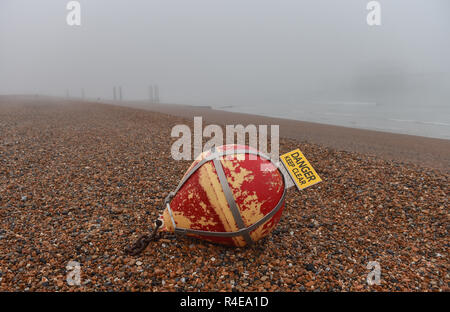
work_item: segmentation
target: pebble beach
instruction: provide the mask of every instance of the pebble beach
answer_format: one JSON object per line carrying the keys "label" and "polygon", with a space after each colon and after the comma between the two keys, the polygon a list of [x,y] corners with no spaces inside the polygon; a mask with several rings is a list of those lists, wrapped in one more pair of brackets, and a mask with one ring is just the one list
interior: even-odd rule
{"label": "pebble beach", "polygon": [[[281,123],[280,154],[300,148],[324,181],[302,191],[290,187],[286,199],[286,206],[279,224],[273,233],[249,248],[230,248],[170,234],[153,243],[139,256],[127,256],[123,250],[141,235],[149,232],[153,222],[162,211],[163,200],[177,185],[192,161],[174,161],[169,148],[176,139],[170,136],[172,127],[178,124],[193,126],[192,118],[128,107],[53,98],[1,96],[0,101],[0,291],[241,291],[450,291],[449,239],[450,151],[444,148],[436,154],[436,166],[431,162],[408,162],[409,158],[385,157],[380,153],[341,149],[323,142],[284,137]],[[67,264],[72,261],[80,263],[81,285],[67,284]],[[368,263],[375,261],[380,265],[381,275],[379,285],[367,283]],[[362,133],[354,129],[348,141]],[[390,144],[395,145],[395,136],[391,136]],[[416,138],[427,142],[433,139]]]}

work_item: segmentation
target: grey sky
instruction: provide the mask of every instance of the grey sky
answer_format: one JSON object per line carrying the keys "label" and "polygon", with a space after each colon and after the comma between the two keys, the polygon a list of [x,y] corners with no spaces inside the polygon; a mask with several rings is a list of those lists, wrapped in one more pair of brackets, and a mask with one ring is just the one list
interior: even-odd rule
{"label": "grey sky", "polygon": [[210,105],[240,104],[245,102],[294,103],[304,97],[321,95],[347,97],[355,85],[359,86],[359,77],[369,77],[369,81],[393,72],[411,75],[447,76],[437,84],[446,83],[450,70],[450,2],[446,0],[380,0],[382,11],[382,26],[370,27],[366,24],[366,0],[307,0],[154,0],[148,1],[126,0],[82,0],[82,27],[69,27],[66,23],[66,0],[0,0],[0,93],[41,93],[62,95],[68,87],[75,96],[84,87],[88,96],[112,97],[112,85],[123,85],[125,97],[129,99],[147,98],[148,84],[158,83],[163,101],[191,104]]}

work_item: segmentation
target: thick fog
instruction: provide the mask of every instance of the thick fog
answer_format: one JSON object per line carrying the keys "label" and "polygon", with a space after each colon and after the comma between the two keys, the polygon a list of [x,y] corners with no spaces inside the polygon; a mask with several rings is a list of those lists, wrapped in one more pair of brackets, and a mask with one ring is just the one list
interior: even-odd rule
{"label": "thick fog", "polygon": [[125,100],[148,99],[148,85],[158,84],[162,102],[214,106],[258,104],[265,105],[294,105],[307,99],[317,101],[376,101],[382,103],[400,103],[411,100],[418,101],[423,105],[449,103],[450,75],[450,2],[446,0],[381,0],[381,26],[369,26],[366,21],[368,0],[310,0],[306,1],[294,0],[81,0],[81,26],[67,26],[66,0],[0,0],[0,94],[39,94],[62,95],[80,96],[83,88],[87,97],[112,98],[112,86],[122,86]]}

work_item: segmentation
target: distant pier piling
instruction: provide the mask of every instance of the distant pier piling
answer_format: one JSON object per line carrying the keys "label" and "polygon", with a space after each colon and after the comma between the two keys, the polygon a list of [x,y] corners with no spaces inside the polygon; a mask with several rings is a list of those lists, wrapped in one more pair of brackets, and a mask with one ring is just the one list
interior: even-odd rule
{"label": "distant pier piling", "polygon": [[154,88],[154,102],[155,104],[159,104],[160,100],[159,93],[159,89],[158,85],[156,85],[152,88]]}
{"label": "distant pier piling", "polygon": [[152,85],[150,85],[149,88],[149,101],[152,105],[154,102],[154,89]]}

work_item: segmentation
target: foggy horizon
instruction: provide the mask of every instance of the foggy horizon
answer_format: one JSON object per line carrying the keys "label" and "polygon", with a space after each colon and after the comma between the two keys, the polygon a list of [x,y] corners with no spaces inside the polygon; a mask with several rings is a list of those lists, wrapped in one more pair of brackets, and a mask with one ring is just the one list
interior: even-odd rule
{"label": "foggy horizon", "polygon": [[[66,23],[67,1],[43,1],[3,0],[0,5],[0,94],[40,94],[64,96],[67,89],[74,96],[79,96],[83,88],[87,97],[111,99],[113,86],[123,86],[125,100],[144,100],[148,98],[148,85],[159,85],[162,102],[198,105],[243,105],[251,103],[275,104],[279,103],[294,104],[305,99],[348,100],[368,100],[402,88],[414,82],[433,94],[433,105],[449,99],[448,88],[450,68],[450,21],[448,17],[450,5],[447,1],[381,1],[382,25],[369,27],[366,22],[366,1],[242,1],[170,0],[145,2],[135,1],[81,1],[81,26],[70,27]],[[375,85],[381,93],[365,92]],[[409,77],[413,77],[411,81],[397,81]],[[385,85],[386,76],[390,83],[399,85]]]}

